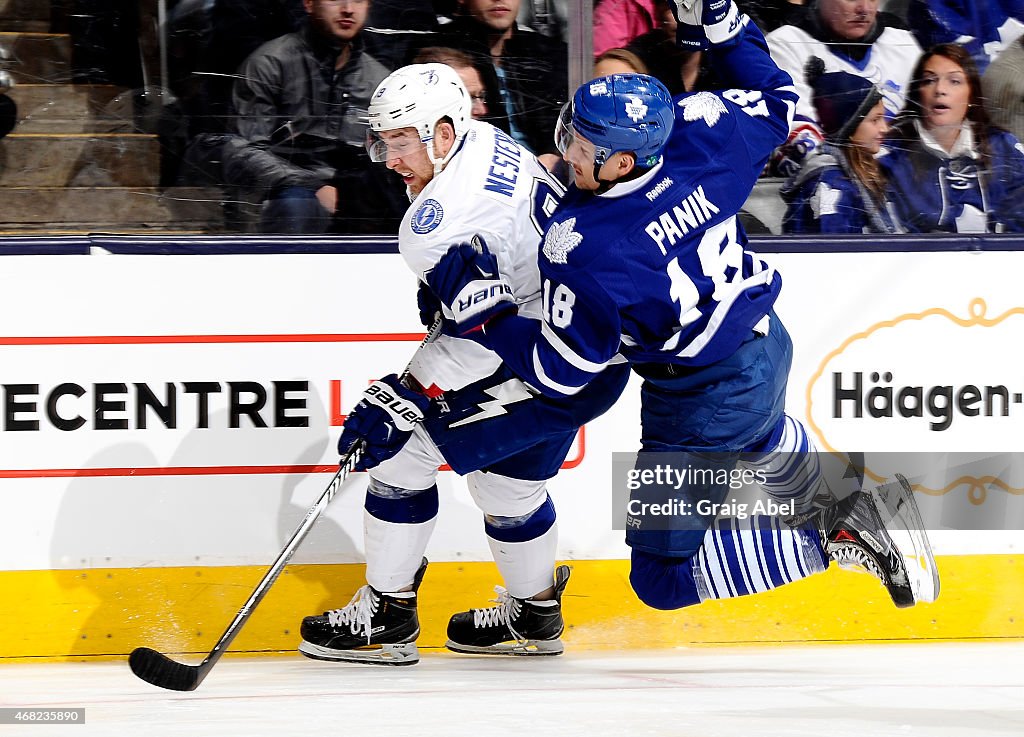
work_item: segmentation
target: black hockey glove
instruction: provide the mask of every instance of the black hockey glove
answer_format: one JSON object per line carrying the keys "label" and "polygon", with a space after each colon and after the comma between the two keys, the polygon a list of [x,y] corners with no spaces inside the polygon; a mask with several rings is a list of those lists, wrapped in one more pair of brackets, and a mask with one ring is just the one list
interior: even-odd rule
{"label": "black hockey glove", "polygon": [[480,249],[470,244],[453,245],[425,276],[430,287],[452,314],[461,336],[481,329],[489,321],[502,314],[517,310],[512,289],[506,278],[499,272],[496,258],[489,252],[481,239],[477,239]]}
{"label": "black hockey glove", "polygon": [[366,441],[362,456],[352,469],[358,471],[367,470],[396,455],[409,439],[416,424],[422,421],[429,406],[429,398],[402,385],[394,373],[370,384],[364,393],[362,399],[346,418],[341,436],[338,443],[338,451],[343,457],[358,440]]}

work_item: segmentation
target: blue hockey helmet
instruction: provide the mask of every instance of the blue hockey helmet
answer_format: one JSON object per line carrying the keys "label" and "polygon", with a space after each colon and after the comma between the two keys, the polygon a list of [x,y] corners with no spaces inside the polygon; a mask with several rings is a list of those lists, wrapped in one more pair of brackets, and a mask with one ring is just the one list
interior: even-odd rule
{"label": "blue hockey helmet", "polygon": [[629,73],[598,77],[580,86],[569,103],[563,107],[556,129],[555,141],[559,151],[564,154],[577,135],[595,145],[594,163],[597,168],[603,165],[611,155],[617,152],[634,152],[638,166],[653,166],[670,136],[674,120],[674,110],[671,95],[660,81],[648,75]]}

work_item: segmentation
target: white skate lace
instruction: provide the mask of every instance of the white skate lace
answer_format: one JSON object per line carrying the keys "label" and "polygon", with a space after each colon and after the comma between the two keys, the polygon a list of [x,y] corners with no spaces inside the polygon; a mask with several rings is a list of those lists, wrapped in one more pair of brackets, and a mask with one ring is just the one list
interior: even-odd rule
{"label": "white skate lace", "polygon": [[511,622],[520,615],[522,607],[522,602],[509,594],[505,587],[495,586],[497,598],[492,600],[499,606],[480,609],[473,609],[474,628],[481,628],[505,625],[513,636],[521,641],[525,640],[512,626]]}
{"label": "white skate lace", "polygon": [[350,601],[345,607],[327,612],[329,626],[336,627],[349,626],[350,632],[354,635],[362,633],[367,639],[367,643],[370,644],[372,617],[377,611],[380,599],[368,584],[358,589]]}

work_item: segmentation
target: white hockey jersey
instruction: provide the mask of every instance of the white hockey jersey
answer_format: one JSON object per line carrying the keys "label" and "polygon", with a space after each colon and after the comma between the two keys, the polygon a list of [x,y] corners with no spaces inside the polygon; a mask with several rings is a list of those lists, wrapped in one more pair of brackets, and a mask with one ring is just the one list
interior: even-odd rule
{"label": "white hockey jersey", "polygon": [[895,116],[903,106],[913,68],[922,51],[913,34],[908,31],[889,27],[884,29],[861,62],[835,52],[829,45],[817,39],[804,30],[794,25],[785,25],[766,35],[771,55],[777,65],[793,77],[799,97],[793,128],[812,123],[817,127],[817,115],[813,106],[813,90],[805,81],[805,66],[810,57],[817,56],[824,61],[826,72],[841,71],[866,78],[876,85],[882,94],[887,115]]}
{"label": "white hockey jersey", "polygon": [[[531,153],[499,129],[480,121],[470,121],[469,129],[443,171],[427,184],[410,206],[399,228],[399,247],[401,255],[420,280],[453,245],[470,242],[475,235],[481,237],[496,258],[501,272],[510,280],[521,315],[540,317],[540,283],[537,254],[541,237],[565,189],[553,178]],[[424,388],[451,392],[492,374],[502,362],[498,355],[473,341],[446,335],[419,351],[411,373]]]}

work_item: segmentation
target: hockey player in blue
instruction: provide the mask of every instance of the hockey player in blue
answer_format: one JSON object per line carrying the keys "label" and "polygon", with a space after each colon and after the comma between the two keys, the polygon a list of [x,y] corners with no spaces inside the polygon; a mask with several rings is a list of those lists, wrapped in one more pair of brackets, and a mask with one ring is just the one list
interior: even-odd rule
{"label": "hockey player in blue", "polygon": [[[567,566],[556,566],[557,520],[546,482],[559,471],[580,426],[604,412],[617,399],[630,375],[626,363],[608,367],[579,395],[570,399],[545,397],[514,376],[495,353],[447,328],[438,339],[421,347],[410,365],[409,387],[392,374],[372,384],[346,420],[338,450],[343,455],[360,439],[366,449],[356,469],[370,472],[364,506],[365,583],[346,606],[302,620],[300,652],[314,659],[406,665],[418,662],[418,588],[426,566],[425,553],[438,513],[438,467],[445,464],[466,477],[468,491],[483,514],[483,530],[504,582],[497,606],[456,613],[449,621],[447,647],[460,652],[555,656],[563,650],[560,598],[570,573]],[[399,229],[399,252],[420,281],[421,320],[428,325],[441,305],[421,280],[454,242],[484,237],[508,278],[500,289],[526,314],[539,316],[541,289],[537,257],[543,229],[563,190],[531,153],[494,126],[471,118],[470,96],[454,69],[443,64],[422,64],[397,69],[380,84],[369,102],[370,156],[400,174],[412,201]]]}
{"label": "hockey player in blue", "polygon": [[[768,590],[824,570],[831,561],[870,572],[882,581],[897,607],[935,599],[939,588],[938,574],[909,484],[903,479],[870,492],[860,490],[859,478],[826,481],[803,424],[784,413],[783,405],[792,348],[788,333],[772,307],[783,283],[780,274],[748,249],[736,216],[773,149],[785,139],[797,100],[791,78],[772,61],[759,30],[729,2],[710,4],[689,0],[675,3],[682,40],[706,49],[716,74],[736,88],[671,97],[659,82],[643,75],[618,75],[592,80],[580,87],[563,113],[557,138],[576,179],[548,227],[540,257],[544,304],[541,321],[516,314],[509,301],[492,289],[497,262],[463,245],[451,249],[427,277],[463,330],[494,350],[528,383],[550,396],[573,396],[621,354],[641,377],[642,467],[674,453],[730,464],[743,451],[746,463],[763,474],[763,489],[812,525],[791,525],[776,517],[720,518],[695,515],[671,529],[627,526],[626,541],[632,547],[631,587],[651,607],[669,609]],[[899,550],[884,527],[893,511],[895,523],[911,534],[914,550]],[[695,486],[681,489],[684,495],[724,494]]]}

